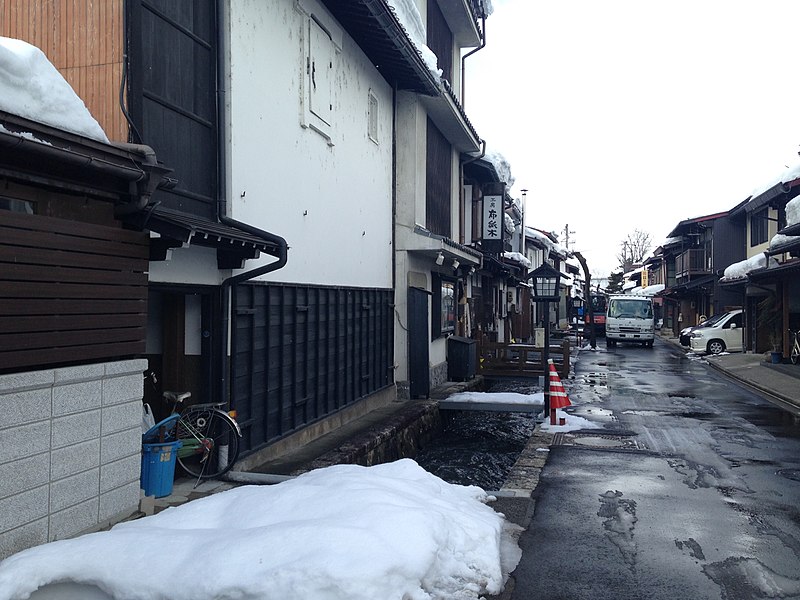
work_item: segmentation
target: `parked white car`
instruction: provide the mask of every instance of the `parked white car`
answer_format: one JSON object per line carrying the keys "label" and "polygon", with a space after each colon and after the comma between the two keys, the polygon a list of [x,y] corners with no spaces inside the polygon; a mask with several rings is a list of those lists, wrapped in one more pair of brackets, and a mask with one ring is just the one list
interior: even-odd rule
{"label": "parked white car", "polygon": [[725,313],[715,322],[711,325],[697,328],[690,333],[689,346],[692,351],[700,353],[718,354],[722,352],[739,352],[743,350],[743,315],[742,310],[733,310]]}

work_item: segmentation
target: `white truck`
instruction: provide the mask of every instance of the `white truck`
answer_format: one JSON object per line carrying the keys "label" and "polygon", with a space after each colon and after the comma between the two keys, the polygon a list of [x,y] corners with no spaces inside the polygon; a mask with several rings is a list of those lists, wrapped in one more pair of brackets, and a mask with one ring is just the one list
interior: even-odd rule
{"label": "white truck", "polygon": [[606,322],[606,347],[614,347],[620,342],[641,344],[646,347],[652,347],[654,342],[654,315],[652,298],[647,296],[618,294],[610,296],[607,303]]}

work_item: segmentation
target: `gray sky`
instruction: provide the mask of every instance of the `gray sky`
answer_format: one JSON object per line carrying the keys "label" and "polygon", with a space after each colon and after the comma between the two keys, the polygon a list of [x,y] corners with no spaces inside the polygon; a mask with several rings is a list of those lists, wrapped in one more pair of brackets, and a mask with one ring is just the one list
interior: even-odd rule
{"label": "gray sky", "polygon": [[656,247],[680,220],[730,209],[749,196],[752,190],[800,159],[800,77],[798,39],[793,32],[800,20],[800,0],[674,0],[668,3],[643,0],[493,0],[494,12],[486,21],[487,46],[466,60],[465,109],[482,139],[509,160],[515,184],[510,193],[517,198],[528,188],[526,225],[562,234],[568,222],[573,249],[582,251],[594,274],[607,274],[617,267],[621,242],[636,228],[650,233]]}

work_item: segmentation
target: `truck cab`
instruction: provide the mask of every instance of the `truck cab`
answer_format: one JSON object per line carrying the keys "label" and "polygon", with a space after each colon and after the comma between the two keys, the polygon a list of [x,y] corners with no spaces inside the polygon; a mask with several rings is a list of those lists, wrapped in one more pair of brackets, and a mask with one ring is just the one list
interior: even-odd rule
{"label": "truck cab", "polygon": [[607,303],[606,322],[606,341],[607,347],[614,347],[619,343],[635,343],[652,348],[654,341],[654,315],[652,298],[646,296],[618,294],[610,296]]}

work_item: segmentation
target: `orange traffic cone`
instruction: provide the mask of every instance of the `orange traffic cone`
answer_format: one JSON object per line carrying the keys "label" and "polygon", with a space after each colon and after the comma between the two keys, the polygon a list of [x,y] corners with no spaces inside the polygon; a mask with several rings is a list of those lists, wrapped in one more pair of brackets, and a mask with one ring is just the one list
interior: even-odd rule
{"label": "orange traffic cone", "polygon": [[[548,359],[549,371],[549,393],[550,425],[556,425],[556,409],[566,407],[571,405],[570,401],[556,369],[552,359]],[[559,423],[563,425],[565,423]]]}

